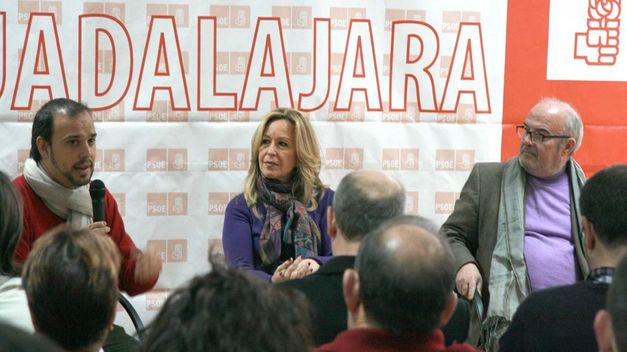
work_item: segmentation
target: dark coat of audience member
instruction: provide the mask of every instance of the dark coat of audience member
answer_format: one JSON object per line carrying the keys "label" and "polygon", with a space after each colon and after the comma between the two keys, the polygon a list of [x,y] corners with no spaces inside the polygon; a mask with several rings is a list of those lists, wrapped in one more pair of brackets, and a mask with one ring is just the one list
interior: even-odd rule
{"label": "dark coat of audience member", "polygon": [[622,259],[616,268],[612,283],[610,286],[606,302],[606,308],[598,312],[594,322],[594,326],[599,352],[627,352],[627,255],[624,255]]}
{"label": "dark coat of audience member", "polygon": [[593,323],[597,312],[605,307],[607,291],[612,280],[614,269],[621,256],[627,253],[627,190],[627,165],[618,165],[599,171],[585,183],[580,195],[580,204],[588,263],[591,270],[586,280],[569,285],[534,292],[525,299],[514,314],[512,322],[500,341],[499,347],[501,352],[520,351],[538,352],[547,351],[583,352],[596,350],[597,345],[593,329]]}

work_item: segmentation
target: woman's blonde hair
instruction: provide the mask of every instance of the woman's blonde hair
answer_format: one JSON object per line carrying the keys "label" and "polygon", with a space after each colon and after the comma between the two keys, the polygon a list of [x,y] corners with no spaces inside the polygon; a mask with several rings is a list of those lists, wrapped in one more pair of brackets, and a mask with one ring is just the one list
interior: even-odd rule
{"label": "woman's blonde hair", "polygon": [[318,207],[318,199],[323,195],[324,187],[319,177],[321,162],[319,145],[313,128],[308,120],[297,110],[286,108],[280,108],[270,112],[262,119],[251,140],[251,164],[245,181],[244,196],[248,205],[257,217],[261,216],[257,208],[259,197],[257,186],[257,180],[262,176],[259,166],[259,148],[262,142],[264,132],[271,123],[278,120],[288,120],[294,125],[295,135],[296,163],[293,178],[292,194],[307,207],[308,212],[314,210]]}

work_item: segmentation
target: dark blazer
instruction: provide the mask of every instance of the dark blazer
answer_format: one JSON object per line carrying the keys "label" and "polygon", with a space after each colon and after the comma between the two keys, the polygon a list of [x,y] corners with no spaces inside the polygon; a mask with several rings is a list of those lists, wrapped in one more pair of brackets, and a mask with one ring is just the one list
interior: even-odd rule
{"label": "dark blazer", "polygon": [[307,297],[312,307],[314,314],[313,320],[314,326],[317,326],[317,332],[314,332],[315,342],[316,346],[332,341],[340,331],[346,330],[347,326],[347,311],[343,296],[342,285],[343,272],[347,269],[353,267],[355,258],[354,256],[334,256],[325,264],[320,267],[318,271],[302,279],[286,281],[278,284],[279,287],[290,287],[295,288],[303,292]]}
{"label": "dark blazer", "polygon": [[[331,342],[339,332],[347,329],[347,311],[343,295],[342,287],[343,271],[353,267],[355,256],[334,256],[316,272],[302,279],[286,281],[278,284],[279,287],[289,287],[298,289],[306,295],[314,312],[314,326],[317,326],[317,330],[314,334],[316,346]],[[463,342],[467,340],[469,324],[469,306],[467,301],[459,298],[456,310],[448,323],[441,329],[444,333],[446,344],[450,345],[453,341]]]}
{"label": "dark blazer", "polygon": [[605,308],[605,298],[610,284],[604,283],[597,283],[587,280],[570,285],[547,289],[531,293],[518,308],[508,329],[500,339],[499,346],[501,352],[524,351],[536,352],[549,351],[566,351],[571,352],[582,351],[597,351],[598,347],[593,329],[593,324],[597,311]]}
{"label": "dark blazer", "polygon": [[[504,163],[476,163],[463,187],[459,198],[456,202],[454,210],[442,226],[439,232],[449,239],[454,256],[457,270],[467,263],[471,262],[476,263],[483,278],[482,293],[485,308],[487,309],[489,301],[489,295],[488,291],[492,256],[497,241],[498,217],[502,179],[505,167],[509,163],[518,163],[518,157]],[[586,277],[588,273],[588,268],[584,253],[583,235],[576,206],[578,200],[574,198],[572,188],[570,194],[571,208],[571,218],[574,244],[576,251],[576,257],[582,277]],[[569,172],[569,180],[573,179]],[[567,166],[567,170],[571,169]]]}

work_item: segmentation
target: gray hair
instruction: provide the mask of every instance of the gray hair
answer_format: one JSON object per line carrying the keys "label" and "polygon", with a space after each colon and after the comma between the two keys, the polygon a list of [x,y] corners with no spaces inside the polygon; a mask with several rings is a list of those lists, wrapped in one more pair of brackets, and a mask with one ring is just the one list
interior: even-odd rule
{"label": "gray hair", "polygon": [[399,215],[403,214],[405,205],[405,190],[401,184],[380,172],[363,170],[350,173],[341,180],[336,191],[333,204],[337,226],[347,240],[360,240],[369,232],[373,230],[385,221]]}
{"label": "gray hair", "polygon": [[565,114],[566,116],[564,129],[564,133],[574,138],[576,143],[573,152],[577,150],[580,146],[582,142],[583,136],[583,124],[581,118],[579,114],[573,106],[566,102],[556,98],[551,97],[547,97],[540,100],[540,102],[536,105],[550,105],[559,107]]}

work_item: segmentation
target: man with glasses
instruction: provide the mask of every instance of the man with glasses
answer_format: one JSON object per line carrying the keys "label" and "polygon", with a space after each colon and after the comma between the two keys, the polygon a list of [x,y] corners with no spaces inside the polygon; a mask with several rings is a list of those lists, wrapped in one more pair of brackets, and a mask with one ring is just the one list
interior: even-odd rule
{"label": "man with glasses", "polygon": [[519,304],[532,291],[555,286],[571,284],[587,276],[588,269],[584,254],[583,237],[577,200],[584,181],[584,174],[572,156],[581,143],[583,132],[582,122],[574,108],[567,103],[553,98],[544,98],[531,109],[522,125],[516,127],[521,142],[519,155],[508,162],[500,163],[476,163],[462,191],[453,211],[439,232],[448,237],[456,260],[456,288],[458,293],[470,300],[474,299],[475,293],[481,294],[483,306],[487,307],[481,329],[480,345],[489,350],[496,350],[498,339],[506,329]]}

